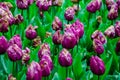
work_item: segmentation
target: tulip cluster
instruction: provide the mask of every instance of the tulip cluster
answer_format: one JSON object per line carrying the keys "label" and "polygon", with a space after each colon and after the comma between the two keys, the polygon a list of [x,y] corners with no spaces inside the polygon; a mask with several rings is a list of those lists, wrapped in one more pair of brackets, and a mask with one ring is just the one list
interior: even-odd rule
{"label": "tulip cluster", "polygon": [[101,31],[97,30],[92,34],[91,38],[93,39],[93,45],[94,51],[98,54],[102,54],[104,51],[104,46],[103,46],[107,41],[104,35]]}
{"label": "tulip cluster", "polygon": [[87,11],[92,12],[90,13],[94,13],[98,10],[100,10],[102,4],[102,0],[92,0],[87,6]]}

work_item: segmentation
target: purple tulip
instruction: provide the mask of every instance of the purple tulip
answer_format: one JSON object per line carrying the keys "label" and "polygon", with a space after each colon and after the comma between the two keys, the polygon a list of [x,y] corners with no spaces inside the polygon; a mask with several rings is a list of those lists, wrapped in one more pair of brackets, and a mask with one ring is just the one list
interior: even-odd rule
{"label": "purple tulip", "polygon": [[115,4],[113,5],[112,5],[110,10],[108,14],[108,18],[109,20],[113,20],[117,18],[118,16],[118,6],[119,5]]}
{"label": "purple tulip", "polygon": [[72,60],[73,62],[72,57],[68,50],[66,49],[62,49],[62,50],[59,55],[59,59],[58,60],[61,66],[66,67],[70,66],[71,64],[72,66]]}
{"label": "purple tulip", "polygon": [[108,10],[110,10],[112,5],[116,4],[115,3],[114,0],[106,0],[106,5]]}
{"label": "purple tulip", "polygon": [[27,9],[28,7],[28,0],[17,0],[16,3],[18,8],[21,9]]}
{"label": "purple tulip", "polygon": [[37,37],[37,33],[35,29],[37,29],[31,25],[30,24],[27,28],[25,34],[26,32],[26,37],[31,40],[36,38]]}
{"label": "purple tulip", "polygon": [[61,44],[62,43],[63,48],[70,49],[74,48],[75,44],[76,46],[77,40],[75,34],[69,32],[65,32],[63,36],[62,40]]}
{"label": "purple tulip", "polygon": [[115,24],[115,30],[116,36],[119,36],[120,38],[120,21],[117,21]]}
{"label": "purple tulip", "polygon": [[115,36],[115,29],[113,25],[110,26],[110,27],[105,30],[104,34],[110,38],[114,38]]}
{"label": "purple tulip", "polygon": [[12,37],[9,42],[9,46],[13,45],[14,44],[18,45],[18,48],[19,46],[22,50],[22,44],[20,35],[16,35]]}
{"label": "purple tulip", "polygon": [[8,77],[8,80],[17,80],[11,73]]}
{"label": "purple tulip", "polygon": [[100,40],[96,39],[93,40],[93,45],[94,51],[98,54],[102,54],[104,52],[104,48],[102,42],[101,44]]}
{"label": "purple tulip", "polygon": [[21,60],[23,55],[21,48],[17,47],[19,46],[15,44],[13,44],[10,46],[9,47],[7,50],[8,57],[9,57],[11,61],[14,61]]}
{"label": "purple tulip", "polygon": [[119,39],[116,45],[116,52],[120,52],[120,41]]}
{"label": "purple tulip", "polygon": [[48,44],[47,43],[43,43],[45,44],[41,45],[41,47],[38,53],[39,60],[40,59],[41,59],[43,55],[50,55],[51,53],[50,52],[50,48]]}
{"label": "purple tulip", "polygon": [[99,11],[102,4],[102,1],[100,0],[92,0],[87,6],[87,11],[91,12],[92,13],[96,12],[98,9]]}
{"label": "purple tulip", "polygon": [[60,33],[60,30],[59,30],[55,32],[52,38],[53,43],[58,45],[61,44],[62,36]]}
{"label": "purple tulip", "polygon": [[54,22],[53,20],[52,26],[53,30],[58,31],[56,30],[61,30],[62,28],[62,23],[58,17],[55,17]]}
{"label": "purple tulip", "polygon": [[26,77],[27,75],[26,80],[42,80],[42,73],[41,68],[39,64],[39,63],[32,61],[32,63],[30,65],[27,70]]}
{"label": "purple tulip", "polygon": [[14,6],[9,2],[1,2],[0,4],[4,6],[5,5],[10,9]]}
{"label": "purple tulip", "polygon": [[68,7],[65,12],[64,16],[66,20],[71,21],[73,20],[75,13],[75,11],[73,7]]}
{"label": "purple tulip", "polygon": [[107,42],[106,38],[102,32],[98,30],[97,30],[94,32],[93,33],[91,37],[92,39],[96,39],[100,40],[101,43],[104,44]]}
{"label": "purple tulip", "polygon": [[71,78],[66,78],[66,80],[74,80]]}
{"label": "purple tulip", "polygon": [[103,60],[102,62],[102,58],[101,60],[100,58],[96,56],[92,56],[90,59],[90,68],[93,73],[97,75],[101,75],[105,73],[105,66]]}
{"label": "purple tulip", "polygon": [[19,23],[23,22],[23,16],[21,15],[16,15],[15,18],[15,24],[19,24]]}
{"label": "purple tulip", "polygon": [[0,39],[0,54],[1,54],[5,53],[8,47],[8,43],[7,39],[3,36],[1,36]]}
{"label": "purple tulip", "polygon": [[120,0],[117,0],[116,3],[117,3],[119,10],[120,8]]}
{"label": "purple tulip", "polygon": [[52,4],[52,0],[37,0],[36,3],[37,6],[39,7],[40,11],[47,11]]}
{"label": "purple tulip", "polygon": [[35,0],[28,0],[28,5],[31,5],[34,1]]}
{"label": "purple tulip", "polygon": [[0,25],[1,23],[0,28],[0,32],[4,32],[2,33],[8,32],[8,30],[9,22],[6,20],[4,20],[0,19]]}

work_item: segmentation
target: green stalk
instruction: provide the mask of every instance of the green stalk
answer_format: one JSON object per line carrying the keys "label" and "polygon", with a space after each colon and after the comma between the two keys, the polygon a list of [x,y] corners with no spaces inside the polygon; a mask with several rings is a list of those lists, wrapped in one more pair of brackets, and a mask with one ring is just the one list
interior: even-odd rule
{"label": "green stalk", "polygon": [[28,23],[29,25],[29,20],[30,22],[29,17],[29,6],[27,9],[27,15]]}
{"label": "green stalk", "polygon": [[12,38],[12,26],[10,26],[10,35]]}
{"label": "green stalk", "polygon": [[13,61],[13,66],[12,70],[13,76],[15,74],[14,71],[14,63]]}
{"label": "green stalk", "polygon": [[100,80],[100,76],[98,74],[98,80]]}
{"label": "green stalk", "polygon": [[66,79],[68,76],[68,68],[66,66]]}

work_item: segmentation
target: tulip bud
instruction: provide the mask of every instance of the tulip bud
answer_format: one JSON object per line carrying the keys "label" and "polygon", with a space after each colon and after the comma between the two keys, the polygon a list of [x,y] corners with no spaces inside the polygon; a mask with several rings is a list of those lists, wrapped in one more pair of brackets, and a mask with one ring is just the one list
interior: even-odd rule
{"label": "tulip bud", "polygon": [[90,59],[90,68],[93,73],[97,75],[101,75],[105,73],[105,66],[103,60],[102,62],[102,58],[101,60],[100,58],[96,56],[92,56]]}
{"label": "tulip bud", "polygon": [[23,55],[22,50],[15,44],[14,44],[10,46],[9,47],[7,50],[8,57],[9,57],[11,61],[14,61],[21,60]]}
{"label": "tulip bud", "polygon": [[71,78],[66,78],[66,80],[74,80]]}
{"label": "tulip bud", "polygon": [[10,74],[8,77],[8,80],[16,80],[16,78],[12,76],[14,75]]}
{"label": "tulip bud", "polygon": [[116,52],[120,52],[120,40],[119,40],[116,45]]}
{"label": "tulip bud", "polygon": [[114,0],[106,0],[106,5],[108,10],[110,10],[112,5],[116,4],[115,3]]}
{"label": "tulip bud", "polygon": [[47,11],[52,4],[52,0],[37,0],[36,3],[37,6],[39,7],[40,11]]}
{"label": "tulip bud", "polygon": [[116,3],[117,3],[119,10],[120,8],[120,0],[117,0]]}
{"label": "tulip bud", "polygon": [[52,26],[53,30],[58,31],[56,30],[61,30],[62,28],[62,23],[58,17],[55,17],[54,22],[53,20]]}
{"label": "tulip bud", "polygon": [[19,23],[23,22],[23,16],[22,15],[19,15],[15,16],[15,24],[19,24]]}
{"label": "tulip bud", "polygon": [[104,52],[104,48],[102,42],[101,44],[100,40],[96,39],[93,40],[93,45],[94,51],[98,54],[102,54]]}
{"label": "tulip bud", "polygon": [[66,20],[71,21],[73,20],[75,13],[75,11],[73,7],[68,7],[65,12],[64,16]]}
{"label": "tulip bud", "polygon": [[102,1],[100,0],[92,0],[87,6],[87,11],[91,12],[92,13],[96,12],[98,9],[99,11],[102,4]]}
{"label": "tulip bud", "polygon": [[21,9],[27,9],[28,7],[28,0],[17,0],[16,3],[18,8]]}
{"label": "tulip bud", "polygon": [[120,36],[120,21],[117,21],[115,24],[115,30],[116,36]]}
{"label": "tulip bud", "polygon": [[51,71],[53,68],[53,64],[51,59],[49,55],[43,55],[43,56],[39,64],[40,64],[42,72],[42,76],[44,76],[45,77],[50,75]]}
{"label": "tulip bud", "polygon": [[12,37],[9,42],[9,46],[13,45],[14,44],[15,44],[22,49],[22,44],[20,35],[16,35]]}
{"label": "tulip bud", "polygon": [[38,35],[34,40],[33,38],[33,46],[36,47],[40,45],[41,43],[41,39]]}
{"label": "tulip bud", "polygon": [[40,65],[36,62],[32,61],[32,62],[28,68],[27,70],[26,77],[27,75],[26,80],[42,80],[42,73]]}
{"label": "tulip bud", "polygon": [[62,49],[62,50],[59,55],[59,59],[58,59],[61,66],[66,67],[70,66],[71,64],[72,66],[72,60],[73,62],[72,57],[68,50],[66,49]]}
{"label": "tulip bud", "polygon": [[115,29],[113,25],[110,26],[110,27],[105,30],[104,34],[109,37],[112,38],[116,37],[115,36]]}
{"label": "tulip bud", "polygon": [[61,44],[62,36],[60,33],[60,30],[59,30],[55,32],[52,38],[53,43],[58,45]]}
{"label": "tulip bud", "polygon": [[91,37],[92,39],[96,39],[100,40],[101,43],[104,44],[107,42],[106,38],[102,32],[98,30],[97,30],[94,32],[93,33]]}
{"label": "tulip bud", "polygon": [[0,28],[0,32],[8,32],[8,30],[9,22],[6,20],[1,20],[0,18],[0,25],[1,23]]}
{"label": "tulip bud", "polygon": [[8,43],[6,38],[3,36],[1,36],[0,39],[0,54],[1,54],[5,53],[8,47]]}
{"label": "tulip bud", "polygon": [[63,48],[70,49],[74,48],[75,44],[76,46],[77,40],[75,34],[69,32],[65,32],[62,39],[62,44]]}
{"label": "tulip bud", "polygon": [[117,18],[118,16],[118,8],[117,4],[113,4],[115,5],[112,5],[110,10],[108,14],[108,19],[113,20]]}
{"label": "tulip bud", "polygon": [[37,33],[35,29],[32,25],[29,25],[27,29],[26,30],[26,37],[31,40],[37,37]]}

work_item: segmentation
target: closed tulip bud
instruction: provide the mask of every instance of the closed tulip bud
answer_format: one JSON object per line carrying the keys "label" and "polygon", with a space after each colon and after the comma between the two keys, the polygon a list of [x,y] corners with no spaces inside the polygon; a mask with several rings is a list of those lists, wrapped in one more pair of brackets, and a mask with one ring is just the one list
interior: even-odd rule
{"label": "closed tulip bud", "polygon": [[101,43],[104,44],[107,42],[106,38],[102,32],[98,30],[97,30],[94,32],[93,33],[91,37],[92,39],[96,39],[100,40]]}
{"label": "closed tulip bud", "polygon": [[52,38],[53,43],[58,45],[61,44],[62,36],[60,33],[60,30],[59,30],[55,32]]}
{"label": "closed tulip bud", "polygon": [[71,78],[66,78],[66,80],[74,80]]}
{"label": "closed tulip bud", "polygon": [[59,53],[59,56],[58,60],[61,66],[66,67],[70,66],[71,64],[72,66],[72,60],[73,62],[72,57],[68,50],[66,49],[61,49],[63,50]]}
{"label": "closed tulip bud", "polygon": [[73,20],[75,13],[75,11],[73,7],[68,7],[65,12],[64,16],[66,20],[71,21]]}
{"label": "closed tulip bud", "polygon": [[104,52],[104,48],[102,42],[101,44],[100,40],[96,39],[93,40],[93,45],[94,51],[98,54],[102,54]]}
{"label": "closed tulip bud", "polygon": [[120,8],[120,0],[117,0],[116,3],[117,3],[119,10]]}
{"label": "closed tulip bud", "polygon": [[76,46],[77,40],[75,34],[69,32],[65,32],[63,36],[62,40],[61,44],[62,43],[63,48],[70,49],[74,48],[75,44]]}
{"label": "closed tulip bud", "polygon": [[104,34],[110,38],[114,38],[115,36],[115,29],[113,25],[110,26],[110,27],[105,30]]}
{"label": "closed tulip bud", "polygon": [[11,74],[8,76],[8,80],[17,80],[15,77],[14,78],[12,74]]}
{"label": "closed tulip bud", "polygon": [[13,45],[14,44],[15,44],[22,49],[22,44],[20,35],[16,35],[12,37],[9,42],[9,46]]}
{"label": "closed tulip bud", "polygon": [[41,68],[39,64],[39,63],[32,61],[32,63],[30,65],[27,70],[26,77],[27,75],[26,80],[42,80],[42,73]]}
{"label": "closed tulip bud", "polygon": [[96,12],[98,9],[99,11],[102,4],[102,1],[100,0],[92,0],[87,6],[87,11],[91,12],[92,13]]}
{"label": "closed tulip bud", "polygon": [[120,38],[120,21],[117,21],[115,24],[115,30],[116,36],[119,36]]}
{"label": "closed tulip bud", "polygon": [[113,4],[115,5],[112,5],[110,10],[108,14],[108,18],[109,20],[113,20],[117,18],[118,16],[118,8],[117,4]]}
{"label": "closed tulip bud", "polygon": [[0,32],[4,33],[7,32],[8,32],[8,30],[9,22],[6,20],[1,20],[0,18],[0,25],[1,23],[0,28]]}
{"label": "closed tulip bud", "polygon": [[21,60],[23,55],[21,48],[20,48],[15,44],[14,44],[10,46],[9,47],[7,50],[8,57],[9,57],[11,61],[14,61]]}
{"label": "closed tulip bud", "polygon": [[28,7],[28,0],[17,0],[16,3],[18,8],[21,9],[27,9]]}
{"label": "closed tulip bud", "polygon": [[3,36],[1,36],[0,39],[0,54],[4,54],[6,51],[8,47],[8,43],[7,39]]}
{"label": "closed tulip bud", "polygon": [[15,24],[19,24],[19,23],[23,22],[23,16],[22,15],[19,15],[15,16]]}
{"label": "closed tulip bud", "polygon": [[54,22],[53,20],[52,26],[53,30],[58,31],[56,30],[61,30],[62,28],[62,23],[58,17],[55,17]]}
{"label": "closed tulip bud", "polygon": [[108,10],[110,10],[112,5],[116,4],[115,3],[114,0],[106,0],[106,5]]}
{"label": "closed tulip bud", "polygon": [[102,62],[102,58],[101,60],[100,58],[96,56],[92,56],[90,59],[90,68],[93,73],[97,75],[103,75],[105,72],[105,66],[103,60]]}
{"label": "closed tulip bud", "polygon": [[41,43],[41,39],[38,35],[34,40],[33,38],[33,46],[36,47],[40,45]]}
{"label": "closed tulip bud", "polygon": [[116,52],[120,52],[120,41],[119,39],[116,45]]}
{"label": "closed tulip bud", "polygon": [[37,6],[39,7],[40,11],[47,11],[52,4],[52,0],[37,0],[36,3]]}
{"label": "closed tulip bud", "polygon": [[31,25],[29,25],[26,30],[26,37],[31,40],[36,38],[37,37],[37,33],[35,29],[37,29]]}

